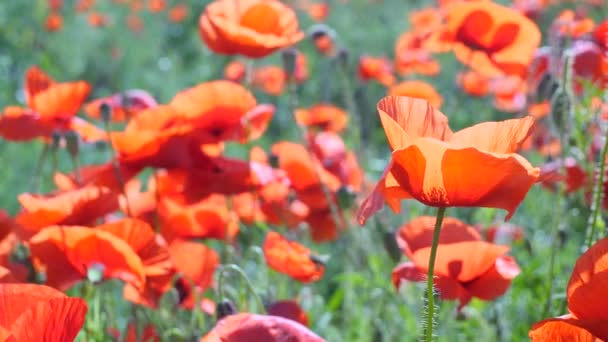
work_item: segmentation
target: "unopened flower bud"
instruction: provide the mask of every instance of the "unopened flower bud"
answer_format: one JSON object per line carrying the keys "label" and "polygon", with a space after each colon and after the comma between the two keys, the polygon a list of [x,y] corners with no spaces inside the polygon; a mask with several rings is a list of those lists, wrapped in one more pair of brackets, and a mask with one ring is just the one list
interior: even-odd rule
{"label": "unopened flower bud", "polygon": [[218,321],[227,316],[236,314],[238,312],[236,306],[229,300],[225,299],[223,300],[217,304],[216,311],[216,317]]}
{"label": "unopened flower bud", "polygon": [[65,135],[66,147],[69,154],[73,157],[77,156],[79,152],[79,138],[78,134],[74,131],[68,131]]}
{"label": "unopened flower bud", "polygon": [[112,109],[110,105],[104,102],[100,105],[100,109],[99,107],[101,117],[104,122],[110,122],[112,115]]}
{"label": "unopened flower bud", "polygon": [[281,54],[283,65],[283,69],[288,78],[291,79],[295,73],[296,66],[297,52],[294,48],[289,48],[282,51],[282,56]]}

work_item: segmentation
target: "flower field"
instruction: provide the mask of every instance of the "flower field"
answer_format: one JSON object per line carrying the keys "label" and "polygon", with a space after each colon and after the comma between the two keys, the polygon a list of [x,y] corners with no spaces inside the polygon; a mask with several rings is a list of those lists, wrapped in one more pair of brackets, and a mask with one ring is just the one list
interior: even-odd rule
{"label": "flower field", "polygon": [[601,0],[414,0],[32,0],[3,2],[0,11],[0,341],[199,341],[203,342],[436,341],[608,341],[608,214],[608,6]]}

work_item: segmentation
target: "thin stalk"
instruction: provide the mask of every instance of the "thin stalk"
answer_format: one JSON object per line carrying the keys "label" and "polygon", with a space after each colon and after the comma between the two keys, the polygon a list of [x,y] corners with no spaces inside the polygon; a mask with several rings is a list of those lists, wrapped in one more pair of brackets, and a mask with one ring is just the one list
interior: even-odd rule
{"label": "thin stalk", "polygon": [[607,130],[604,137],[604,143],[599,162],[599,173],[597,176],[597,181],[594,185],[593,193],[592,212],[589,218],[586,231],[588,232],[586,243],[586,249],[590,248],[594,242],[596,233],[597,222],[599,218],[602,206],[601,203],[603,195],[603,188],[605,172],[606,160],[608,149],[608,130]]}
{"label": "thin stalk", "polygon": [[[132,217],[132,212],[129,199],[126,191],[126,187],[125,182],[122,176],[119,165],[116,151],[114,149],[110,127],[109,120],[103,120],[104,124],[104,128],[108,138],[108,142],[111,160],[112,160],[112,165],[115,173],[116,179],[120,187],[123,197],[124,195],[125,201],[126,213],[128,217]],[[158,186],[158,184],[155,185]]]}
{"label": "thin stalk", "polygon": [[30,183],[30,188],[33,192],[37,192],[39,183],[39,179],[49,151],[50,150],[49,145],[50,144],[44,143],[43,144],[43,148],[41,152],[34,170],[34,174],[32,176]]}
{"label": "thin stalk", "polygon": [[425,341],[429,342],[433,341],[433,325],[435,316],[434,297],[434,288],[433,286],[435,261],[437,252],[441,228],[446,208],[444,207],[439,207],[437,212],[430,255],[427,278],[427,299],[426,322],[426,328]]}
{"label": "thin stalk", "polygon": [[222,301],[225,297],[224,286],[224,282],[225,274],[231,271],[236,273],[244,280],[248,290],[254,298],[259,309],[263,313],[265,313],[265,308],[261,299],[257,293],[255,292],[254,287],[249,279],[243,270],[238,266],[234,264],[230,264],[221,266],[218,277],[218,295]]}

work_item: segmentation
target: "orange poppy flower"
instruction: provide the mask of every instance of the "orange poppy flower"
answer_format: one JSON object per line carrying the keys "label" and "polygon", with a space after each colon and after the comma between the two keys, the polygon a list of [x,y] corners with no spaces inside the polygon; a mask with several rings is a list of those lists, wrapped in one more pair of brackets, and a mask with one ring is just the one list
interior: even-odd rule
{"label": "orange poppy flower", "polygon": [[202,39],[211,50],[217,53],[230,55],[239,54],[252,58],[259,58],[264,57],[282,48],[295,44],[304,37],[304,33],[299,31],[297,18],[293,10],[286,5],[277,0],[216,0],[206,7],[199,20],[199,31]]}
{"label": "orange poppy flower", "polygon": [[576,39],[581,37],[586,34],[591,33],[593,30],[595,25],[594,21],[590,18],[585,17],[580,15],[571,10],[568,9],[561,12],[555,19],[552,25],[553,27],[552,29],[557,31],[560,35],[570,37]]}
{"label": "orange poppy flower", "polygon": [[308,136],[310,146],[314,154],[322,164],[324,169],[338,178],[342,186],[347,187],[354,191],[359,191],[363,180],[363,173],[358,164],[355,154],[347,150],[343,140],[339,135],[333,132],[320,132]]}
{"label": "orange poppy flower", "polygon": [[84,323],[88,307],[84,299],[69,297],[62,293],[47,286],[31,284],[0,284],[0,332],[0,340],[5,341],[46,341],[51,342],[74,341]]}
{"label": "orange poppy flower", "polygon": [[145,270],[141,259],[127,242],[107,231],[78,226],[51,226],[43,229],[29,240],[31,253],[35,264],[45,272],[47,285],[63,290],[68,289],[80,280],[86,279],[90,271],[95,270],[99,272],[102,280],[110,278],[120,279],[138,289],[143,289],[145,285]]}
{"label": "orange poppy flower", "polygon": [[318,243],[335,241],[339,236],[340,231],[344,229],[344,218],[341,211],[338,211],[338,217],[334,217],[329,207],[326,207],[321,209],[317,208],[313,208],[309,213],[305,220],[309,227],[311,237],[314,242]]}
{"label": "orange poppy flower", "polygon": [[575,341],[602,341],[608,339],[608,304],[603,294],[608,276],[608,239],[602,239],[586,251],[577,261],[572,272],[567,288],[567,299],[569,314],[559,317],[552,318],[535,323],[529,333],[529,337],[534,341],[568,340]]}
{"label": "orange poppy flower", "polygon": [[490,91],[491,86],[490,78],[483,75],[477,72],[473,71],[466,71],[468,72],[459,73],[457,77],[457,83],[463,90],[467,94],[472,96],[481,97],[486,96]]}
{"label": "orange poppy flower", "polygon": [[373,57],[364,55],[359,58],[358,71],[359,78],[364,81],[368,81],[372,79],[387,87],[395,83],[395,78],[393,74],[392,64],[389,59],[382,57]]}
{"label": "orange poppy flower", "polygon": [[246,66],[243,62],[238,60],[234,60],[227,64],[224,68],[224,78],[231,81],[238,83],[244,81],[247,73]]}
{"label": "orange poppy flower", "polygon": [[26,71],[25,80],[25,96],[28,107],[38,114],[43,120],[54,119],[68,119],[74,116],[91,90],[91,86],[86,81],[81,81],[58,83],[49,77],[46,73],[36,66],[32,66]]}
{"label": "orange poppy flower", "polygon": [[165,9],[166,5],[166,0],[148,0],[148,8],[150,12],[155,13],[161,12]]}
{"label": "orange poppy flower", "polygon": [[426,82],[417,80],[412,80],[408,81],[404,81],[398,84],[391,86],[388,90],[388,95],[397,96],[407,96],[409,97],[423,99],[429,102],[432,106],[436,108],[440,108],[443,101],[443,98],[440,96],[432,85]]}
{"label": "orange poppy flower", "polygon": [[55,173],[54,178],[55,183],[59,190],[65,191],[77,189],[79,186],[90,185],[109,189],[117,193],[122,192],[123,182],[126,183],[139,173],[140,169],[131,167],[127,165],[119,164],[118,171],[112,161],[104,164],[83,166],[79,170],[79,177],[78,181],[75,174],[69,174]]}
{"label": "orange poppy flower", "polygon": [[47,17],[45,21],[45,26],[46,30],[50,32],[54,32],[59,30],[62,28],[63,24],[63,18],[60,13],[51,12]]}
{"label": "orange poppy flower", "polygon": [[394,211],[400,211],[400,199],[415,199],[429,206],[442,207],[480,207],[501,208],[508,212],[506,220],[510,218],[528,191],[538,178],[540,170],[531,166],[527,160],[515,153],[529,135],[534,124],[532,117],[495,122],[485,122],[453,133],[448,126],[447,117],[424,100],[405,97],[386,96],[377,104],[378,111],[392,151],[392,160],[374,190],[361,205],[358,216],[361,224],[383,206],[383,197]]}
{"label": "orange poppy flower", "polygon": [[311,128],[316,128],[324,131],[341,132],[346,127],[348,120],[348,116],[345,111],[333,105],[321,103],[307,109],[300,108],[295,110],[295,119],[298,124]]}
{"label": "orange poppy flower", "polygon": [[[180,296],[180,304],[187,308],[193,308],[196,304],[196,293],[201,293],[212,286],[214,273],[220,262],[219,255],[212,249],[200,243],[179,239],[171,242],[169,249],[170,255],[178,271],[183,276],[177,285]],[[192,284],[196,288],[191,288]]]}
{"label": "orange poppy flower", "polygon": [[316,30],[311,34],[311,38],[317,51],[321,54],[325,56],[331,56],[335,55],[336,49],[335,43],[335,39],[334,35],[324,28],[319,28],[321,29]]}
{"label": "orange poppy flower", "polygon": [[87,17],[87,20],[90,26],[95,27],[104,27],[108,25],[108,20],[107,16],[101,13],[95,12],[90,12]]}
{"label": "orange poppy flower", "polygon": [[439,63],[435,60],[433,58],[429,50],[424,47],[425,37],[421,37],[412,32],[406,32],[400,35],[395,45],[395,70],[402,75],[413,73],[417,73],[429,76],[434,76],[439,74],[441,67]]}
{"label": "orange poppy flower", "polygon": [[170,289],[172,280],[175,273],[175,268],[170,256],[168,247],[164,239],[156,234],[150,225],[142,221],[134,219],[122,219],[117,221],[98,226],[97,230],[108,232],[126,242],[138,256],[141,260],[145,277],[145,288],[139,289],[134,285],[127,283],[124,290],[125,298],[133,302],[152,307],[156,307],[160,298],[166,291]]}
{"label": "orange poppy flower", "polygon": [[325,340],[315,334],[303,325],[288,319],[282,317],[262,315],[247,313],[241,313],[227,316],[220,320],[213,329],[201,338],[200,342],[219,342],[223,341],[240,342],[254,341],[265,342],[278,342],[282,341],[299,342],[324,342]]}
{"label": "orange poppy flower", "polygon": [[233,212],[228,210],[227,204],[225,196],[219,195],[212,195],[193,203],[185,203],[179,199],[168,196],[162,196],[158,210],[161,223],[161,230],[162,234],[167,240],[171,241],[177,238],[208,238],[232,241],[235,237],[239,230],[238,222]]}
{"label": "orange poppy flower", "polygon": [[255,69],[253,73],[252,86],[259,88],[262,91],[267,94],[276,96],[280,95],[284,92],[286,85],[286,75],[282,67],[274,66],[266,66]]}
{"label": "orange poppy flower", "polygon": [[443,28],[434,34],[428,44],[431,49],[439,51],[447,49],[453,49],[458,59],[484,75],[493,76],[504,74],[511,74],[525,77],[529,65],[540,42],[541,34],[535,23],[517,11],[513,9],[496,4],[490,1],[473,1],[471,2],[458,2],[450,6],[447,20]]}
{"label": "orange poppy flower", "polygon": [[[520,270],[514,259],[503,255],[508,251],[509,247],[496,245],[483,241],[476,229],[455,218],[446,217],[443,222],[440,234],[435,267],[435,284],[442,299],[456,299],[460,301],[459,309],[463,308],[474,296],[483,300],[492,300],[504,294],[510,285],[513,278],[519,274]],[[412,261],[398,265],[393,271],[393,281],[397,289],[402,280],[419,281],[424,280],[427,270],[435,221],[434,217],[425,216],[416,219],[401,227],[397,234],[397,243]],[[476,254],[470,254],[473,249]]]}
{"label": "orange poppy flower", "polygon": [[184,21],[188,16],[189,12],[189,8],[187,4],[181,3],[174,6],[169,10],[168,15],[168,19],[170,22],[177,23]]}
{"label": "orange poppy flower", "polygon": [[419,35],[425,36],[440,28],[443,20],[441,13],[437,8],[430,7],[415,11],[412,11],[409,15],[409,20],[413,28],[413,32]]}
{"label": "orange poppy flower", "polygon": [[152,324],[148,324],[144,327],[139,336],[138,335],[136,322],[132,321],[128,323],[125,334],[121,339],[121,334],[119,330],[114,328],[109,328],[108,333],[114,338],[116,342],[120,341],[125,342],[160,342],[160,338],[157,331],[156,332],[156,327]]}
{"label": "orange poppy flower", "polygon": [[266,310],[268,315],[281,317],[286,318],[299,323],[305,326],[309,326],[309,321],[308,317],[306,313],[295,300],[285,300],[281,301],[276,301],[267,306]]}
{"label": "orange poppy flower", "polygon": [[263,247],[264,254],[269,267],[278,272],[283,273],[303,283],[307,283],[317,281],[323,276],[324,270],[324,266],[315,261],[309,249],[296,242],[287,240],[279,234],[275,232],[269,232],[266,237]]}
{"label": "orange poppy flower", "polygon": [[155,107],[158,105],[155,99],[146,91],[137,89],[133,89],[120,93],[115,94],[89,102],[84,107],[85,113],[92,118],[101,119],[101,105],[105,104],[109,106],[111,110],[111,121],[123,121],[143,110]]}
{"label": "orange poppy flower", "polygon": [[22,240],[27,240],[43,228],[52,225],[89,225],[99,218],[112,212],[118,209],[118,194],[107,188],[92,186],[89,185],[72,190],[64,191],[47,195],[40,195],[25,193],[20,195],[18,199],[23,209],[16,217],[16,221],[20,227],[16,232]]}
{"label": "orange poppy flower", "polygon": [[220,80],[203,83],[189,89],[179,92],[171,101],[170,106],[176,109],[184,119],[190,121],[199,130],[208,134],[209,143],[227,140],[237,140],[244,142],[249,139],[256,139],[262,135],[274,113],[274,105],[257,105],[256,100],[252,94],[242,86],[228,81]]}

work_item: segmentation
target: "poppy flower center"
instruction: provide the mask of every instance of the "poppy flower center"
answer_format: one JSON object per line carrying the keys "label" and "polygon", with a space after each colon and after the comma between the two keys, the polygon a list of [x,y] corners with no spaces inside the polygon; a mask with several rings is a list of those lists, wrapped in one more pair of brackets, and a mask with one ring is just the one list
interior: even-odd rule
{"label": "poppy flower center", "polygon": [[240,19],[240,25],[251,29],[262,34],[274,34],[280,27],[280,16],[274,7],[266,3],[258,3],[248,8],[243,14]]}

